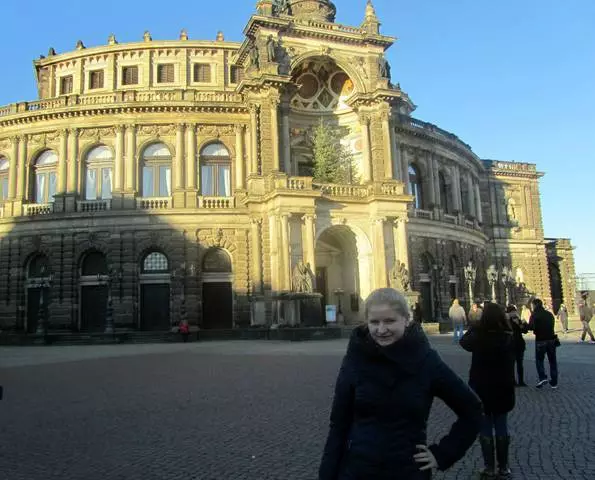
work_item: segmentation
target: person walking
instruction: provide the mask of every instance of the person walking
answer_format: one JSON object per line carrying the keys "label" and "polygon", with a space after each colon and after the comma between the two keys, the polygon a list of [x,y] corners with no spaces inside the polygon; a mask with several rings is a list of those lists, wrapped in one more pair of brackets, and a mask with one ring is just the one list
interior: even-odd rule
{"label": "person walking", "polygon": [[587,333],[590,337],[591,343],[595,343],[595,339],[592,331],[590,327],[590,322],[593,316],[593,309],[589,305],[586,297],[579,305],[579,312],[580,318],[582,325],[582,331],[579,343],[584,343],[587,335]]}
{"label": "person walking", "polygon": [[471,328],[479,325],[480,319],[483,312],[483,309],[478,305],[479,304],[475,302],[473,303],[472,303],[468,318],[469,327]]}
{"label": "person walking", "polygon": [[462,337],[464,328],[467,318],[464,308],[460,304],[458,299],[454,299],[451,306],[449,310],[449,317],[452,323],[453,327],[453,339],[456,344]]}
{"label": "person walking", "polygon": [[179,332],[181,333],[183,340],[184,343],[187,343],[189,336],[190,333],[188,321],[185,319],[183,320],[182,320],[179,326]]}
{"label": "person walking", "polygon": [[486,305],[479,325],[468,330],[460,341],[460,345],[466,350],[472,353],[471,365],[469,375],[469,384],[482,400],[484,411],[479,439],[485,468],[479,473],[482,479],[511,479],[511,471],[509,467],[509,456],[510,438],[507,421],[508,413],[512,411],[515,405],[514,374],[515,345],[511,326],[502,307],[494,303]]}
{"label": "person walking", "polygon": [[566,306],[563,304],[561,304],[558,311],[557,316],[557,317],[561,324],[563,333],[568,333],[568,312]]}
{"label": "person walking", "polygon": [[416,302],[413,308],[413,319],[417,324],[421,325],[423,321],[423,313],[422,308],[419,302]]}
{"label": "person walking", "polygon": [[[434,469],[445,470],[462,458],[478,434],[482,412],[481,402],[474,392],[451,370],[431,347],[420,325],[410,320],[407,302],[402,294],[391,288],[382,288],[372,292],[365,302],[364,316],[367,323],[354,329],[337,378],[330,417],[330,427],[319,469],[319,480],[429,480]],[[435,444],[427,446],[427,423],[434,396],[441,398],[458,417],[447,434]]]}
{"label": "person walking", "polygon": [[533,308],[533,312],[530,318],[528,329],[533,331],[535,338],[535,347],[536,367],[539,379],[535,388],[541,388],[548,383],[548,378],[545,373],[544,360],[547,355],[550,371],[549,385],[554,389],[558,389],[558,369],[556,353],[556,345],[558,341],[554,331],[554,325],[555,321],[552,313],[544,309],[542,301],[537,298],[532,301]]}
{"label": "person walking", "polygon": [[526,343],[522,334],[528,333],[528,324],[521,320],[515,305],[511,305],[506,308],[507,316],[512,329],[515,355],[514,361],[516,365],[517,378],[515,385],[522,387],[526,386],[524,379],[524,355],[526,348]]}

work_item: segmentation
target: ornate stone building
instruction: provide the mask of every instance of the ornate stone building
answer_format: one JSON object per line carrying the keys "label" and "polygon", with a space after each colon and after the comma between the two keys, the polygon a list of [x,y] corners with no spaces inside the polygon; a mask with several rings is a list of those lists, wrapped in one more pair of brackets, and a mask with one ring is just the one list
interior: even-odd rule
{"label": "ornate stone building", "polygon": [[[569,241],[544,240],[536,165],[482,160],[455,135],[411,116],[416,105],[392,78],[384,53],[396,40],[379,32],[380,21],[369,1],[360,27],[335,24],[335,7],[329,0],[260,1],[247,24],[243,43],[226,42],[221,33],[215,41],[190,40],[184,30],[177,41],[153,41],[148,31],[141,42],[120,44],[112,34],[104,46],[87,48],[79,41],[74,52],[50,53],[34,62],[40,99],[0,107],[0,325],[34,333],[41,326],[56,330],[104,331],[109,307],[117,329],[167,329],[185,316],[194,327],[223,328],[285,321],[274,299],[295,287],[291,273],[307,264],[312,274],[310,283],[327,304],[342,301],[342,319],[352,324],[362,317],[362,301],[373,288],[392,285],[419,295],[427,320],[446,310],[451,298],[491,297],[517,302],[534,293],[549,301],[572,297],[573,259]],[[312,179],[311,131],[322,120],[345,130],[344,144],[352,152],[358,180],[343,184],[318,183]],[[560,281],[549,282],[554,266]]]}

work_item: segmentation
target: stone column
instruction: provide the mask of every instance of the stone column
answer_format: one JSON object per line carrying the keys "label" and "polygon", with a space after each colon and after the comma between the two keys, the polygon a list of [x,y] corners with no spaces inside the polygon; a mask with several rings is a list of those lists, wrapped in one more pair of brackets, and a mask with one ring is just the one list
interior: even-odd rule
{"label": "stone column", "polygon": [[474,213],[476,211],[475,206],[475,198],[474,200],[475,194],[472,180],[470,172],[468,173],[466,177],[467,187],[467,193],[469,209],[469,212],[468,212],[470,216],[475,216]]}
{"label": "stone column", "polygon": [[273,154],[273,171],[280,171],[280,157],[279,134],[279,130],[278,111],[279,101],[276,97],[271,100],[271,134]]}
{"label": "stone column", "polygon": [[432,167],[434,184],[435,198],[435,207],[439,208],[443,206],[442,205],[440,190],[440,183],[439,166],[438,161],[435,154],[431,153],[430,156],[430,160]]}
{"label": "stone column", "polygon": [[374,240],[373,249],[374,261],[376,276],[376,288],[382,288],[388,285],[386,262],[385,240],[384,233],[385,218],[378,218],[373,220],[374,236],[373,235]]}
{"label": "stone column", "polygon": [[62,195],[66,193],[67,181],[67,160],[68,130],[60,130],[59,146],[59,150],[58,171],[58,175],[57,194]]}
{"label": "stone column", "polygon": [[27,135],[22,135],[18,137],[19,146],[18,144],[18,164],[17,187],[17,200],[24,201],[27,194],[26,176],[27,168]]}
{"label": "stone column", "polygon": [[315,275],[316,267],[315,244],[315,222],[316,216],[314,215],[308,214],[304,216],[304,226],[303,251],[304,259],[305,263],[309,264],[311,270]]}
{"label": "stone column", "polygon": [[252,268],[251,270],[252,274],[252,278],[253,294],[258,295],[263,294],[262,269],[262,254],[261,231],[262,218],[251,218],[251,232],[252,254],[251,258]]}
{"label": "stone column", "polygon": [[284,170],[287,175],[292,175],[295,173],[292,171],[291,158],[291,146],[289,112],[289,108],[287,104],[282,107],[282,134],[283,156],[283,160]]}
{"label": "stone column", "polygon": [[273,214],[269,216],[269,232],[270,252],[271,288],[273,292],[277,292],[281,290],[280,280],[279,276],[280,272],[279,263],[279,249],[278,226],[278,219],[277,215]]}
{"label": "stone column", "polygon": [[483,216],[480,191],[479,184],[480,183],[475,183],[475,187],[474,188],[476,200],[475,204],[476,210],[476,217],[479,223],[483,223]]}
{"label": "stone column", "polygon": [[406,174],[404,174],[402,166],[403,166],[401,156],[401,150],[400,146],[397,142],[397,137],[391,127],[392,140],[391,142],[393,159],[394,171],[396,178],[406,184]]}
{"label": "stone column", "polygon": [[136,126],[132,124],[126,125],[126,149],[125,182],[125,191],[127,195],[132,196],[136,193],[136,188],[135,173],[137,169],[136,162]]}
{"label": "stone column", "polygon": [[197,170],[196,139],[196,132],[194,124],[188,124],[186,127],[186,206],[192,208],[196,208],[198,199],[197,198],[197,192],[200,178],[200,174]]}
{"label": "stone column", "polygon": [[431,153],[427,152],[425,156],[425,163],[426,167],[427,177],[423,183],[426,187],[428,191],[429,201],[429,205],[435,205],[436,203],[435,175],[436,175],[432,161]]}
{"label": "stone column", "polygon": [[291,290],[291,266],[290,255],[289,232],[289,220],[290,214],[285,213],[281,215],[281,244],[280,246],[282,258],[282,271],[283,273],[281,277],[283,283],[282,288],[285,290]]}
{"label": "stone column", "polygon": [[[78,153],[78,129],[75,128],[70,130],[68,138],[68,168],[67,191],[69,195],[76,195],[78,190],[77,180],[78,178],[78,166],[79,162]],[[84,192],[82,192],[84,198]]]}
{"label": "stone column", "polygon": [[[408,154],[404,145],[401,145],[399,149],[400,154],[399,155],[401,162],[402,179],[405,185],[409,185],[409,163]],[[408,187],[405,191],[408,192]]]}
{"label": "stone column", "polygon": [[407,218],[403,217],[395,219],[393,223],[393,235],[395,243],[395,260],[405,265],[408,271],[410,271],[409,266],[408,246],[407,239]]}
{"label": "stone column", "polygon": [[123,191],[124,169],[124,125],[116,125],[115,149],[114,170],[114,192],[120,193]]}
{"label": "stone column", "polygon": [[176,146],[175,169],[175,177],[174,186],[175,190],[179,191],[184,189],[185,184],[184,179],[184,167],[185,157],[184,146],[185,128],[184,124],[177,124],[176,127]]}
{"label": "stone column", "polygon": [[390,125],[390,117],[388,112],[382,112],[381,116],[382,122],[382,127],[385,145],[385,179],[394,179],[393,168],[393,161],[394,157],[393,153],[394,151]]}
{"label": "stone column", "polygon": [[371,152],[370,137],[369,128],[370,124],[370,120],[368,116],[364,115],[360,115],[360,119],[362,134],[363,158],[362,175],[362,179],[364,183],[368,182],[372,180]]}
{"label": "stone column", "polygon": [[10,160],[9,167],[8,192],[8,201],[14,201],[16,196],[17,186],[17,180],[18,158],[18,137],[12,137],[11,140]]}
{"label": "stone column", "polygon": [[454,166],[450,168],[451,174],[451,189],[452,205],[452,209],[458,211],[460,210],[459,204],[460,194],[458,187],[455,167]]}
{"label": "stone column", "polygon": [[250,110],[250,129],[251,147],[250,170],[249,175],[259,175],[258,166],[258,144],[259,140],[258,133],[258,113],[259,107],[254,104],[250,104],[249,108]]}
{"label": "stone column", "polygon": [[244,148],[244,125],[236,125],[235,131],[236,135],[236,154],[235,165],[236,189],[240,190],[244,188],[245,175],[244,170],[245,163]]}

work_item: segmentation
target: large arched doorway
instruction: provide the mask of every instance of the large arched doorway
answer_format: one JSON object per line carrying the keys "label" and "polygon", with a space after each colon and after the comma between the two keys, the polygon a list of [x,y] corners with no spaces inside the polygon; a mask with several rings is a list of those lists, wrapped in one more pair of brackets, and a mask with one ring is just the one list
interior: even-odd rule
{"label": "large arched doorway", "polygon": [[220,248],[211,248],[205,253],[202,264],[203,280],[202,295],[202,327],[206,329],[228,329],[233,328],[233,300],[232,277],[232,263],[229,254],[224,250]]}
{"label": "large arched doorway", "polygon": [[51,276],[48,257],[42,254],[38,254],[31,258],[27,266],[26,294],[27,298],[27,302],[26,323],[25,328],[27,333],[36,333],[40,323],[40,317],[47,314],[51,298],[50,292],[44,286],[51,284],[50,277]]}
{"label": "large arched doorway", "polygon": [[322,305],[337,305],[338,321],[342,320],[347,324],[355,324],[363,317],[363,302],[371,291],[372,281],[372,273],[371,248],[368,238],[361,232],[357,232],[344,225],[339,225],[328,228],[321,233],[316,242],[316,289],[323,296]]}
{"label": "large arched doorway", "polygon": [[141,301],[140,310],[140,329],[147,331],[163,331],[171,329],[170,318],[170,266],[169,261],[165,254],[159,251],[151,251],[144,256],[141,262],[140,289],[140,297]]}
{"label": "large arched doorway", "polygon": [[108,274],[108,268],[107,261],[103,253],[96,251],[91,251],[85,255],[81,263],[80,272],[80,285],[81,289],[80,302],[80,317],[79,330],[83,332],[103,332],[105,328],[105,322],[107,310],[107,306],[108,288],[106,282],[106,277]]}

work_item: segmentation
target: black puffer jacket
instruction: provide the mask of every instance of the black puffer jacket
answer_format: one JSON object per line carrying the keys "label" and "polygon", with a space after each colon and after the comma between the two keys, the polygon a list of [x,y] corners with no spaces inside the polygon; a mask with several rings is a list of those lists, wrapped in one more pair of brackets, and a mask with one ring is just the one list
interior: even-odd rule
{"label": "black puffer jacket", "polygon": [[531,315],[528,328],[534,332],[536,342],[555,340],[555,333],[554,328],[555,320],[553,314],[542,307],[536,307]]}
{"label": "black puffer jacket", "polygon": [[512,332],[500,331],[485,331],[478,328],[473,328],[465,333],[460,342],[461,346],[466,350],[472,352],[472,359],[469,376],[469,384],[479,396],[483,403],[485,414],[497,414],[506,413],[512,410],[515,404],[514,369],[514,351],[515,347]]}
{"label": "black puffer jacket", "polygon": [[431,472],[421,472],[413,457],[418,452],[416,445],[427,444],[426,427],[433,399],[438,396],[459,416],[451,430],[439,443],[430,446],[441,470],[447,469],[464,455],[477,436],[482,410],[480,400],[431,348],[425,335],[416,323],[407,329],[403,338],[388,347],[379,347],[370,336],[366,326],[355,328],[338,376],[330,421],[330,429],[319,472],[319,480],[376,480],[391,479],[412,480],[430,479]]}

